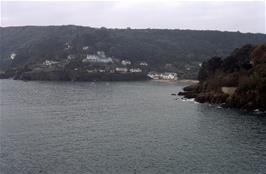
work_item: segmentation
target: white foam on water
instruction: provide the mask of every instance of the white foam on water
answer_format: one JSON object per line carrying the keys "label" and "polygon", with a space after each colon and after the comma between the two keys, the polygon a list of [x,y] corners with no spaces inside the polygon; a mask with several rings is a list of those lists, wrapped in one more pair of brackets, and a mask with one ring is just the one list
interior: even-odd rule
{"label": "white foam on water", "polygon": [[259,114],[265,114],[266,112],[266,111],[262,111],[258,109],[256,109],[252,111],[254,112],[252,113]]}
{"label": "white foam on water", "polygon": [[191,99],[187,99],[187,101],[194,102],[196,100],[193,98]]}

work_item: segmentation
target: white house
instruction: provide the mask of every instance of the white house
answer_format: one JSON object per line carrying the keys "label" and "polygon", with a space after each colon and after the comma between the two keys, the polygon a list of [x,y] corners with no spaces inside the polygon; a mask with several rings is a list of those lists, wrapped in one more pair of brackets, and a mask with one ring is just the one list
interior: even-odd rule
{"label": "white house", "polygon": [[160,74],[160,79],[167,80],[177,80],[177,73],[167,72],[163,73]]}
{"label": "white house", "polygon": [[106,56],[104,51],[97,51],[97,55],[100,57],[105,58]]}
{"label": "white house", "polygon": [[95,55],[87,55],[85,59],[82,60],[82,62],[97,62],[98,57]]}
{"label": "white house", "polygon": [[151,72],[148,74],[149,77],[155,80],[161,80],[159,79],[164,80],[177,80],[177,73],[167,72],[163,73]]}
{"label": "white house", "polygon": [[123,67],[116,67],[115,70],[116,72],[125,73],[129,70],[128,69]]}
{"label": "white house", "polygon": [[81,61],[83,62],[98,63],[113,63],[113,62],[112,58],[108,57],[105,56],[104,52],[99,52],[98,50],[97,55],[87,55],[87,57]]}
{"label": "white house", "polygon": [[143,71],[139,68],[132,68],[128,70],[133,73],[138,73]]}
{"label": "white house", "polygon": [[10,55],[10,59],[13,60],[15,59],[16,55],[16,53],[11,53]]}
{"label": "white house", "polygon": [[101,58],[97,59],[97,62],[102,63],[112,63],[113,62],[112,58],[108,57],[104,57],[106,58]]}
{"label": "white house", "polygon": [[131,61],[127,60],[123,60],[122,59],[121,64],[125,66],[130,65],[131,65]]}
{"label": "white house", "polygon": [[71,46],[67,41],[64,46],[65,46],[65,50],[67,50],[71,48]]}
{"label": "white house", "polygon": [[68,55],[67,58],[69,60],[75,59],[75,56],[73,55]]}
{"label": "white house", "polygon": [[155,72],[151,72],[146,75],[155,80],[157,80],[159,79],[159,74]]}
{"label": "white house", "polygon": [[59,63],[55,61],[46,60],[42,63],[45,65],[50,66],[51,65]]}
{"label": "white house", "polygon": [[140,62],[140,64],[138,65],[143,66],[148,66],[148,63],[146,62]]}
{"label": "white house", "polygon": [[99,69],[98,71],[101,73],[106,72],[104,69]]}
{"label": "white house", "polygon": [[87,46],[83,46],[82,49],[84,50],[88,50],[89,47]]}

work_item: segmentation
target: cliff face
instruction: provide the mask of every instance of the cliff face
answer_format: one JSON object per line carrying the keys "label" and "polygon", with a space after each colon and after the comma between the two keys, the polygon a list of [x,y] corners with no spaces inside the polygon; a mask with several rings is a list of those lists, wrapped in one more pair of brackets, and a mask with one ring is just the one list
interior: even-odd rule
{"label": "cliff face", "polygon": [[207,61],[203,63],[198,75],[199,83],[196,85],[185,88],[184,89],[185,92],[181,92],[180,95],[183,95],[188,98],[194,98],[200,102],[206,102],[222,104],[228,107],[233,107],[250,110],[259,109],[265,111],[266,109],[266,44],[256,45],[258,46],[247,45],[242,47],[242,48],[234,50],[230,56],[224,59],[218,57],[214,57]]}

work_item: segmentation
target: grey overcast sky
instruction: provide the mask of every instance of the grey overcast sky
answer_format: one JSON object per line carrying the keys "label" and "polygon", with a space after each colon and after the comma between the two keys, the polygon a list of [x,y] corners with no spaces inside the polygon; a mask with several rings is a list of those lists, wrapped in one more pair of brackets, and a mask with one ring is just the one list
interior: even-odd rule
{"label": "grey overcast sky", "polygon": [[186,29],[209,30],[236,31],[258,33],[266,33],[265,26],[265,1],[234,1],[230,2],[226,1],[222,2],[200,1],[183,1],[169,2],[157,1],[153,2],[149,1],[143,2],[139,1],[135,2],[111,1],[100,1],[96,2],[90,1],[84,2],[53,2],[49,1],[45,2],[39,2],[29,1],[21,2],[1,1],[1,26],[14,26],[37,25],[66,25],[71,24],[95,27],[120,28],[130,27],[133,28],[153,28]]}

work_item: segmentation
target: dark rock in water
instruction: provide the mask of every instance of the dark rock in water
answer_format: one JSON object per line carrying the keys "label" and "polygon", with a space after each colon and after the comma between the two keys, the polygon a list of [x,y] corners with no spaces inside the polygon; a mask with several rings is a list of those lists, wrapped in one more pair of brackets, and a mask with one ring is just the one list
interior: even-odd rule
{"label": "dark rock in water", "polygon": [[194,91],[198,88],[198,84],[192,84],[194,85],[187,86],[182,89],[187,92]]}
{"label": "dark rock in water", "polygon": [[227,94],[221,93],[205,92],[207,93],[200,93],[197,95],[196,95],[195,99],[196,101],[201,103],[208,102],[213,104],[217,104],[224,103],[226,100],[228,96]]}
{"label": "dark rock in water", "polygon": [[0,73],[0,79],[4,79],[13,78],[17,72],[18,69],[20,69],[20,67],[16,69],[8,69],[7,71],[3,72]]}
{"label": "dark rock in water", "polygon": [[184,92],[179,92],[178,95],[181,95],[187,98],[195,98],[195,100],[202,103],[206,102],[218,104],[222,104],[226,107],[233,107],[247,110],[251,111],[257,109],[264,111],[266,110],[266,44],[255,46],[248,45],[236,50],[228,57],[224,59],[218,58],[216,57],[204,62],[199,73],[199,84],[190,86],[184,88]]}
{"label": "dark rock in water", "polygon": [[179,92],[178,95],[183,96],[186,98],[190,98],[188,99],[193,98],[197,97],[197,93],[196,93],[192,91],[188,92]]}
{"label": "dark rock in water", "polygon": [[182,96],[186,93],[184,92],[180,92],[176,95]]}
{"label": "dark rock in water", "polygon": [[0,75],[0,79],[8,79],[9,78],[7,74],[5,72],[1,72]]}

